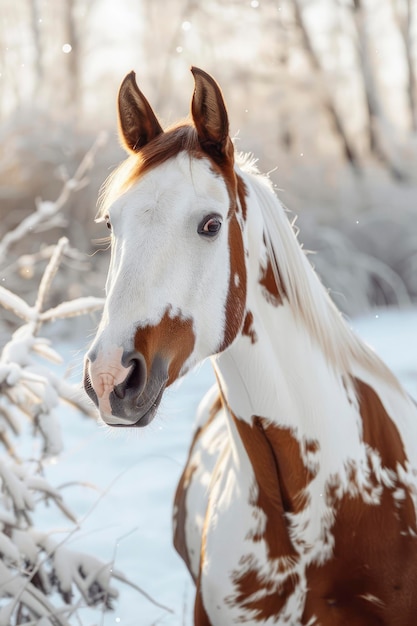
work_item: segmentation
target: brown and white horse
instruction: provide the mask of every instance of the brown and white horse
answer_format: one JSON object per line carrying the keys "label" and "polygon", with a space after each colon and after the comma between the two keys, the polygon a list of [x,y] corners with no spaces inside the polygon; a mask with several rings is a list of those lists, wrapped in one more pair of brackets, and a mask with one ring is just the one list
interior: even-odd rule
{"label": "brown and white horse", "polygon": [[105,191],[100,216],[112,231],[112,250],[103,318],[85,363],[85,387],[106,423],[113,426],[145,426],[153,419],[165,388],[203,359],[211,357],[218,383],[202,402],[188,461],[177,489],[174,514],[175,544],[196,583],[195,620],[196,625],[275,624],[294,626],[415,626],[417,622],[417,409],[388,368],[353,333],[334,306],[301,249],[268,179],[260,175],[249,161],[237,157],[229,134],[228,116],[221,92],[213,78],[197,68],[192,69],[195,82],[190,121],[164,131],[131,74],[124,79],[119,92],[120,136],[130,156],[114,173]]}

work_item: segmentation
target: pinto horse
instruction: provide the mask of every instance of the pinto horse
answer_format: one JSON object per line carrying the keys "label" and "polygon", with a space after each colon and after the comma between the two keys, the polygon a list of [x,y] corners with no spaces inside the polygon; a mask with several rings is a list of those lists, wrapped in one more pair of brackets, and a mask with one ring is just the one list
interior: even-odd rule
{"label": "pinto horse", "polygon": [[200,69],[192,68],[195,83],[190,121],[163,130],[153,110],[137,86],[133,71],[122,81],[118,101],[120,137],[130,157],[114,172],[105,190],[99,215],[111,229],[112,248],[103,316],[85,364],[85,389],[98,407],[103,421],[112,426],[146,426],[154,417],[165,388],[205,358],[211,357],[217,382],[202,401],[187,463],[178,486],[174,506],[175,545],[196,583],[194,619],[197,626],[229,626],[233,624],[308,626],[415,626],[417,622],[417,408],[388,368],[350,329],[330,299],[303,252],[268,179],[257,172],[253,162],[236,154],[230,138],[228,116],[221,91],[214,79]]}

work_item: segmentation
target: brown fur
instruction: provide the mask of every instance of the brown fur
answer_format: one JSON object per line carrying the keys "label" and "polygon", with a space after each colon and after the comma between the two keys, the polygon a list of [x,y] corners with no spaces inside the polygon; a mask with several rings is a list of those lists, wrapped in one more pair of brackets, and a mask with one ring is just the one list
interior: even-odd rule
{"label": "brown fur", "polygon": [[191,321],[187,319],[183,319],[177,316],[171,317],[168,310],[167,310],[158,325],[140,328],[136,331],[135,340],[135,349],[144,356],[148,373],[151,369],[155,355],[160,355],[169,361],[168,377],[168,385],[177,379],[184,364],[194,349],[195,338]]}
{"label": "brown fur", "polygon": [[249,310],[246,314],[242,330],[242,335],[247,336],[250,338],[252,344],[256,343],[257,339],[257,336],[256,331],[253,324],[254,320],[253,319],[253,315]]}
{"label": "brown fur", "polygon": [[270,253],[268,253],[266,267],[261,265],[260,272],[259,282],[262,287],[263,294],[267,301],[273,305],[278,306],[283,304],[283,299],[286,295],[285,289],[280,275],[278,266],[276,269],[278,276],[278,282],[271,263]]}
{"label": "brown fur", "polygon": [[[393,487],[382,485],[382,495],[378,504],[367,504],[359,494],[355,496],[346,495],[340,500],[336,497],[338,484],[336,476],[329,483],[326,495],[327,501],[335,509],[335,521],[330,532],[334,538],[334,556],[322,565],[311,565],[307,571],[308,594],[304,614],[305,622],[315,614],[320,624],[366,626],[414,626],[417,622],[417,567],[416,515],[408,488],[395,476],[399,466],[405,467],[407,462],[402,441],[395,425],[385,410],[374,390],[359,379],[356,383],[362,421],[364,442],[380,456],[383,468],[392,471]],[[370,465],[370,482],[375,486],[380,484]],[[394,493],[398,488],[403,489],[403,499],[394,499]],[[356,475],[352,470],[351,481],[356,483]]]}
{"label": "brown fur", "polygon": [[[236,215],[232,215],[229,222],[229,239],[230,261],[230,273],[229,288],[226,306],[226,317],[227,323],[224,337],[220,352],[230,345],[240,331],[243,324],[246,300],[247,281],[243,244],[240,227]],[[239,278],[239,282],[236,286],[235,279],[236,273]]]}
{"label": "brown fur", "polygon": [[246,221],[247,217],[247,205],[246,201],[247,193],[247,189],[245,184],[241,176],[237,175],[237,193],[242,214],[243,221]]}
{"label": "brown fur", "polygon": [[[299,510],[306,502],[303,492],[311,477],[302,460],[299,445],[290,430],[269,425],[262,418],[254,417],[252,425],[233,417],[256,476],[256,483],[251,504],[266,515],[266,527],[261,534],[256,533],[251,537],[254,542],[265,540],[271,562],[277,559],[281,561],[281,571],[284,580],[278,587],[273,581],[267,582],[260,574],[255,560],[250,554],[242,555],[241,568],[233,573],[233,580],[237,593],[228,601],[238,604],[244,610],[254,611],[254,621],[262,621],[278,615],[298,582],[298,576],[291,571],[291,566],[296,562],[298,555],[291,541],[285,514],[290,511]],[[265,595],[260,599],[253,594],[262,589]]]}

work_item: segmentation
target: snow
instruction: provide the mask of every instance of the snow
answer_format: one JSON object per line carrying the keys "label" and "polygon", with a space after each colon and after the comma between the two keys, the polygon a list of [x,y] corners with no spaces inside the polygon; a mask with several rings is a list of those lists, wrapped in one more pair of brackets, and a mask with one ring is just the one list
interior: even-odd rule
{"label": "snow", "polygon": [[390,309],[383,309],[375,311],[368,315],[355,319],[352,325],[356,330],[393,370],[412,397],[417,398],[417,308],[410,307],[402,310]]}
{"label": "snow", "polygon": [[[185,566],[172,547],[171,514],[174,491],[187,454],[198,402],[214,380],[210,364],[206,362],[166,392],[159,414],[149,428],[133,430],[111,430],[88,418],[79,417],[71,408],[61,410],[64,450],[58,459],[46,468],[46,479],[57,487],[66,483],[62,493],[67,503],[79,518],[79,530],[70,536],[65,547],[88,553],[110,564],[158,602],[172,609],[173,613],[154,605],[148,598],[126,584],[116,583],[120,596],[114,604],[115,610],[102,613],[96,609],[82,608],[71,618],[70,623],[86,626],[150,626],[154,624],[191,626],[194,588]],[[417,398],[417,308],[403,311],[383,310],[355,320],[352,325],[374,348],[395,371],[412,395]],[[65,519],[54,506],[43,509],[38,522],[48,528],[61,528]],[[76,377],[80,378],[82,354],[74,345],[63,345],[65,364],[77,363]]]}

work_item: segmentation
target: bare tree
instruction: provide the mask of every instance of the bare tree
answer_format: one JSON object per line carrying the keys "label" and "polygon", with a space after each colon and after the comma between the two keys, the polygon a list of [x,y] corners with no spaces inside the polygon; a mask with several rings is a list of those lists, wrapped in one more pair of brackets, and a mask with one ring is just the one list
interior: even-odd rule
{"label": "bare tree", "polygon": [[80,41],[79,30],[79,26],[76,16],[76,0],[65,0],[63,4],[63,22],[64,36],[66,41],[65,45],[70,46],[69,51],[66,55],[67,80],[66,93],[67,104],[75,111],[79,110],[82,96],[81,85]]}
{"label": "bare tree", "polygon": [[328,87],[328,82],[325,76],[319,56],[316,52],[308,29],[304,19],[302,8],[299,0],[293,0],[294,13],[296,24],[300,30],[303,47],[310,61],[311,65],[318,77],[321,85],[322,91],[323,104],[329,115],[336,133],[340,139],[345,157],[357,174],[361,173],[362,168],[353,145],[345,130],[343,121],[330,94]]}
{"label": "bare tree", "polygon": [[371,56],[367,27],[367,13],[361,0],[353,0],[352,5],[353,16],[357,34],[357,44],[360,74],[362,79],[363,86],[367,109],[368,121],[369,145],[371,150],[385,165],[393,177],[400,181],[405,179],[406,175],[396,157],[396,150],[393,144],[391,126],[386,117],[382,100],[375,77],[373,64]]}
{"label": "bare tree", "polygon": [[31,0],[29,4],[31,28],[34,50],[34,56],[33,61],[35,80],[35,93],[39,93],[43,85],[44,81],[43,47],[41,30],[40,25],[42,20],[40,11],[39,0]]}
{"label": "bare tree", "polygon": [[417,94],[416,61],[413,57],[413,26],[415,17],[416,3],[412,0],[404,0],[402,3],[397,0],[392,0],[393,11],[401,38],[403,42],[407,71],[407,94],[410,116],[410,127],[413,132],[417,132]]}

